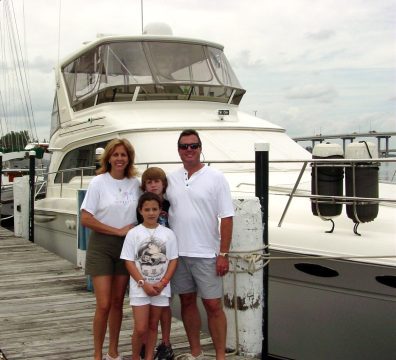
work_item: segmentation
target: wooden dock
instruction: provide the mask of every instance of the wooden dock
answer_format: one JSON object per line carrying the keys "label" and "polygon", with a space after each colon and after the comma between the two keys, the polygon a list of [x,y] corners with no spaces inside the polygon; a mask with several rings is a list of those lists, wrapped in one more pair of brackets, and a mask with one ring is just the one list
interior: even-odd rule
{"label": "wooden dock", "polygon": [[[86,279],[81,269],[77,268],[71,263],[48,251],[24,239],[14,237],[12,233],[4,228],[0,228],[0,359],[15,360],[25,359],[34,360],[70,360],[74,359],[91,360],[93,356],[92,322],[95,306],[94,294],[86,290]],[[124,356],[125,360],[130,359],[131,353],[132,316],[128,297],[125,298],[123,325],[120,336],[120,351]],[[188,352],[188,344],[182,323],[178,319],[173,319],[172,324],[171,341],[176,354]],[[206,334],[202,334],[201,342],[206,353],[213,353],[213,348],[210,337]],[[243,359],[238,356],[229,356],[233,359]],[[107,339],[106,337],[104,352],[107,348]]]}

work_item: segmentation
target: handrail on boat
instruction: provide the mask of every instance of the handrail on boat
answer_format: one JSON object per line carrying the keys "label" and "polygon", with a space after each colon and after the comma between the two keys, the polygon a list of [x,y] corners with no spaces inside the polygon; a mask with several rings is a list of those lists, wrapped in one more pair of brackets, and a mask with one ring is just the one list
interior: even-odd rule
{"label": "handrail on boat", "polygon": [[[373,198],[353,196],[316,195],[312,194],[305,194],[297,193],[301,179],[307,169],[309,163],[313,168],[326,167],[340,167],[344,168],[349,167],[353,169],[357,167],[363,167],[379,165],[381,163],[387,163],[396,162],[396,158],[374,158],[370,159],[298,159],[288,160],[278,159],[269,160],[269,164],[284,163],[302,163],[302,167],[291,191],[281,193],[271,192],[275,195],[285,195],[289,197],[277,226],[281,227],[291,203],[294,197],[299,197],[308,198],[322,203],[337,204],[361,204],[387,202],[396,203],[396,199],[384,198]],[[83,183],[84,173],[87,174],[88,170],[95,170],[96,166],[85,166],[74,168],[61,170],[54,172],[48,172],[47,176],[61,173],[60,190],[60,197],[63,198],[64,174],[68,172],[76,171],[80,171],[80,188],[83,188]],[[207,160],[203,162],[209,166],[213,164],[254,164],[254,160]],[[137,166],[143,166],[147,168],[154,165],[158,166],[165,165],[172,165],[181,164],[181,161],[158,161],[154,162],[143,162],[134,164]],[[353,170],[352,175],[354,184],[355,181],[355,172]],[[255,185],[253,184],[242,183],[238,185]]]}
{"label": "handrail on boat", "polygon": [[[351,167],[352,171],[353,193],[355,193],[355,182],[356,176],[355,171],[356,167],[371,167],[376,165],[380,165],[381,162],[396,162],[396,158],[392,159],[388,158],[372,158],[370,159],[320,159],[298,160],[293,160],[289,161],[285,160],[275,160],[274,162],[280,163],[287,162],[303,162],[302,168],[291,193],[289,194],[289,198],[277,227],[281,227],[293,197],[303,197],[312,199],[318,199],[317,203],[344,204],[355,204],[387,202],[396,203],[396,199],[382,198],[371,198],[352,196],[318,195],[309,194],[311,195],[296,194],[297,189],[300,181],[309,162],[316,172],[318,167],[343,167],[341,168]],[[323,220],[329,220],[322,216],[318,210],[319,217]],[[317,183],[315,188],[318,188]]]}

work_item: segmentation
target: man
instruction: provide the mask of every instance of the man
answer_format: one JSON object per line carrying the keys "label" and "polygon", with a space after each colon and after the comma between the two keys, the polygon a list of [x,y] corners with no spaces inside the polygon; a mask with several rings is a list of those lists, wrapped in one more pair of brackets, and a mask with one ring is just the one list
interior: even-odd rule
{"label": "man", "polygon": [[[178,152],[183,164],[183,168],[177,170],[168,176],[167,196],[170,202],[169,221],[171,229],[175,232],[178,241],[179,253],[179,262],[174,276],[172,280],[172,291],[180,296],[182,318],[190,346],[191,353],[185,356],[190,359],[199,359],[203,358],[200,342],[200,332],[201,322],[197,305],[197,295],[201,297],[207,314],[209,330],[214,344],[217,360],[225,360],[226,335],[227,325],[221,299],[223,295],[222,278],[229,270],[228,254],[231,243],[234,211],[229,186],[224,176],[220,171],[201,163],[200,158],[202,147],[201,140],[197,131],[190,129],[182,132],[179,137],[178,144]],[[219,217],[220,219],[220,234],[219,231]]]}

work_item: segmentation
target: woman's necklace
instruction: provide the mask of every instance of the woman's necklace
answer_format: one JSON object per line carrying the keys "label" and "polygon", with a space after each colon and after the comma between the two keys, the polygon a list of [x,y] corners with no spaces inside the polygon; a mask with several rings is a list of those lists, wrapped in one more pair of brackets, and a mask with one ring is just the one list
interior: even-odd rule
{"label": "woman's necklace", "polygon": [[123,186],[122,186],[124,182],[123,183],[123,179],[119,179],[121,180],[116,180],[116,182],[115,183],[119,193],[122,193],[124,189],[123,190]]}
{"label": "woman's necklace", "polygon": [[110,173],[110,175],[113,179],[114,180],[113,183],[115,184],[116,188],[119,193],[122,193],[124,189],[123,188],[124,181],[125,177],[119,178],[115,176],[116,175]]}

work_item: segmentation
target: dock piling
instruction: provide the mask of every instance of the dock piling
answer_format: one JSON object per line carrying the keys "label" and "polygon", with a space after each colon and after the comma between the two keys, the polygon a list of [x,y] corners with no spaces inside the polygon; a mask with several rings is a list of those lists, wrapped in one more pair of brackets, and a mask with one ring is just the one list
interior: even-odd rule
{"label": "dock piling", "polygon": [[[268,207],[269,163],[269,143],[255,143],[255,194],[259,199],[261,207],[263,227],[263,236],[264,254],[268,254]],[[268,265],[264,267],[263,280],[263,290],[264,292],[263,296],[264,304],[263,315],[262,330],[263,334],[261,359],[265,360],[268,359],[268,294],[269,274]]]}
{"label": "dock piling", "polygon": [[34,210],[35,188],[35,163],[36,153],[34,150],[30,150],[32,151],[29,151],[29,186],[30,190],[29,215],[29,240],[30,242],[34,242]]}

